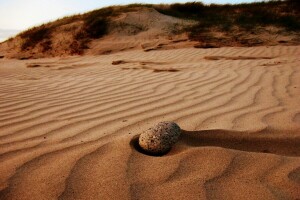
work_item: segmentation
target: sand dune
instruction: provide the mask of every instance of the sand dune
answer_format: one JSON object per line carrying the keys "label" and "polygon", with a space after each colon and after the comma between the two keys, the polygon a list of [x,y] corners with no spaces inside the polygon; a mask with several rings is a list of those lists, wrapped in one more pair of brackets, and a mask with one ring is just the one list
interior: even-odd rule
{"label": "sand dune", "polygon": [[[207,49],[185,48],[170,50],[154,50],[147,52],[140,50],[126,51],[108,55],[27,60],[0,59],[0,199],[209,199],[300,199],[300,193],[300,46],[278,46],[276,47],[226,48]],[[144,130],[161,121],[176,121],[184,131],[179,141],[167,155],[160,157],[154,157],[142,154],[136,144],[136,138]],[[125,61],[113,66],[113,61]]]}

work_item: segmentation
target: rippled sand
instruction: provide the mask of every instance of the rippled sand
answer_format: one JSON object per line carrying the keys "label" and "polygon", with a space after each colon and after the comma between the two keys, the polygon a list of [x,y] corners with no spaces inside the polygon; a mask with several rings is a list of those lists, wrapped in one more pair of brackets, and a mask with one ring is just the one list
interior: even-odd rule
{"label": "rippled sand", "polygon": [[[300,199],[300,46],[271,47],[200,49],[188,48],[161,51],[155,50],[147,52],[136,50],[108,55],[30,60],[0,59],[0,199],[183,199]],[[145,155],[136,150],[136,138],[139,133],[161,121],[176,121],[184,131],[180,140],[167,155],[160,157],[153,157]]]}

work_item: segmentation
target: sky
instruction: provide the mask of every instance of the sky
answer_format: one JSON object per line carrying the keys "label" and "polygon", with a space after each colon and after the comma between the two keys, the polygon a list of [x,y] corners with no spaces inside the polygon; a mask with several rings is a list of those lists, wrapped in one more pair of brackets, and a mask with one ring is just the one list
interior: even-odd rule
{"label": "sky", "polygon": [[[112,0],[108,1],[100,0],[0,0],[0,42],[22,31],[34,26],[39,25],[46,22],[52,21],[65,16],[75,14],[82,13],[99,8],[111,5],[118,5],[134,3],[146,3],[155,4],[162,3],[189,2],[186,0]],[[254,2],[257,0],[202,0],[202,2],[206,4],[215,3],[231,3],[231,4],[247,2]],[[196,0],[190,0],[191,2]]]}

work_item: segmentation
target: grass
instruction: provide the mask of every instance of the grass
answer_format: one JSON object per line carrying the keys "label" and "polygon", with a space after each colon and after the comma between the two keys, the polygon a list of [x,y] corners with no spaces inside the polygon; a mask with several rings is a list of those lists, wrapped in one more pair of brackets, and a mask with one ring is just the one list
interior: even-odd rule
{"label": "grass", "polygon": [[163,14],[185,19],[192,19],[197,21],[197,24],[187,29],[188,32],[191,39],[195,40],[199,40],[203,33],[208,32],[210,28],[214,28],[224,32],[230,32],[235,26],[243,30],[250,31],[258,27],[274,26],[283,28],[288,31],[300,31],[300,16],[298,10],[300,1],[296,0],[290,0],[286,1],[269,1],[250,3],[237,4],[233,5],[229,4],[223,5],[219,5],[215,4],[205,5],[200,2],[191,2],[183,4],[159,5],[153,7],[159,12]]}
{"label": "grass", "polygon": [[107,18],[100,16],[93,18],[89,18],[86,20],[85,21],[83,28],[83,30],[89,38],[95,39],[100,38],[106,34],[107,32],[109,23]]}
{"label": "grass", "polygon": [[[104,36],[108,33],[111,19],[123,13],[134,11],[144,8],[152,8],[163,14],[184,19],[195,20],[196,24],[186,29],[189,35],[191,40],[199,40],[213,28],[213,29],[229,33],[235,28],[246,31],[251,31],[257,27],[275,26],[280,27],[288,31],[300,31],[300,16],[299,12],[300,4],[300,0],[294,0],[278,1],[268,1],[251,3],[218,5],[214,4],[206,5],[200,2],[190,2],[182,4],[177,3],[168,5],[162,4],[157,5],[147,4],[132,4],[125,6],[112,6],[99,9],[83,14],[66,17],[58,20],[38,27],[34,27],[18,35],[23,39],[22,50],[27,50],[33,48],[40,43],[45,51],[51,50],[51,35],[56,28],[79,21],[83,22],[81,29],[74,36],[74,41],[70,46],[73,53],[81,53],[83,49],[88,48],[88,44],[91,40],[100,38]],[[142,27],[136,27],[137,32],[144,29]]]}
{"label": "grass", "polygon": [[32,48],[34,47],[40,42],[45,39],[47,39],[49,38],[51,33],[51,29],[45,25],[41,25],[43,26],[35,27],[34,27],[20,34],[20,36],[23,40],[24,41],[21,46],[22,51],[23,50],[27,50],[28,48]]}
{"label": "grass", "polygon": [[146,7],[150,7],[153,5],[147,4],[130,4],[126,6],[112,6],[92,11],[87,13],[82,16],[84,23],[82,31],[85,32],[87,37],[94,39],[100,38],[107,34],[110,23],[111,18],[119,15],[123,13],[135,11],[139,10],[141,8]]}
{"label": "grass", "polygon": [[[75,41],[70,45],[72,55],[73,54],[82,54],[84,49],[88,49],[88,43],[93,39],[98,39],[106,35],[108,31],[110,23],[110,19],[123,13],[134,11],[142,7],[150,7],[150,4],[131,4],[126,6],[113,6],[100,9],[89,12],[81,16],[81,18],[84,22],[84,23],[81,29],[74,37]],[[136,26],[135,29],[139,30],[143,30],[143,27]]]}
{"label": "grass", "polygon": [[201,15],[205,7],[205,6],[203,3],[199,2],[187,2],[189,3],[181,4],[177,3],[169,5],[157,5],[153,7],[159,12],[163,14],[180,18],[187,19],[198,19]]}

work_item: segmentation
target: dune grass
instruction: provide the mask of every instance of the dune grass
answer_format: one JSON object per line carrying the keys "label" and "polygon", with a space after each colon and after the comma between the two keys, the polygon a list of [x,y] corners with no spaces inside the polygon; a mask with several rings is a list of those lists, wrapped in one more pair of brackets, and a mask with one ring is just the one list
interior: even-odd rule
{"label": "dune grass", "polygon": [[51,45],[49,41],[45,42],[51,38],[51,33],[58,27],[78,21],[84,21],[80,31],[74,36],[75,43],[71,44],[70,48],[87,48],[89,41],[100,38],[107,34],[111,18],[127,12],[135,11],[144,8],[152,8],[163,14],[184,19],[196,20],[196,24],[186,29],[191,40],[197,40],[212,28],[225,32],[229,32],[234,28],[238,28],[247,31],[251,31],[257,27],[273,26],[280,27],[288,31],[300,31],[300,23],[299,0],[272,1],[259,2],[251,3],[218,5],[214,4],[206,5],[200,2],[190,2],[182,4],[177,3],[168,5],[160,4],[156,5],[148,4],[132,4],[124,6],[112,6],[95,10],[87,13],[63,18],[53,22],[37,27],[32,28],[18,35],[24,40],[20,49],[25,50],[33,48],[38,44],[44,43],[46,49],[51,49]]}
{"label": "dune grass", "polygon": [[294,0],[289,0],[287,1],[270,1],[238,4],[230,5],[232,4],[220,5],[215,4],[205,5],[200,2],[193,2],[182,4],[177,4],[154,6],[156,10],[163,14],[185,19],[197,20],[197,24],[187,29],[191,39],[197,40],[197,37],[213,27],[225,32],[229,32],[235,27],[248,31],[255,29],[257,27],[274,26],[283,28],[288,31],[300,31],[300,16],[298,10],[300,1]]}
{"label": "dune grass", "polygon": [[24,41],[21,46],[22,50],[26,50],[26,49],[34,47],[40,42],[45,39],[49,38],[51,33],[51,29],[45,25],[41,25],[43,26],[35,27],[34,27],[30,29],[25,32],[21,33],[20,36]]}

